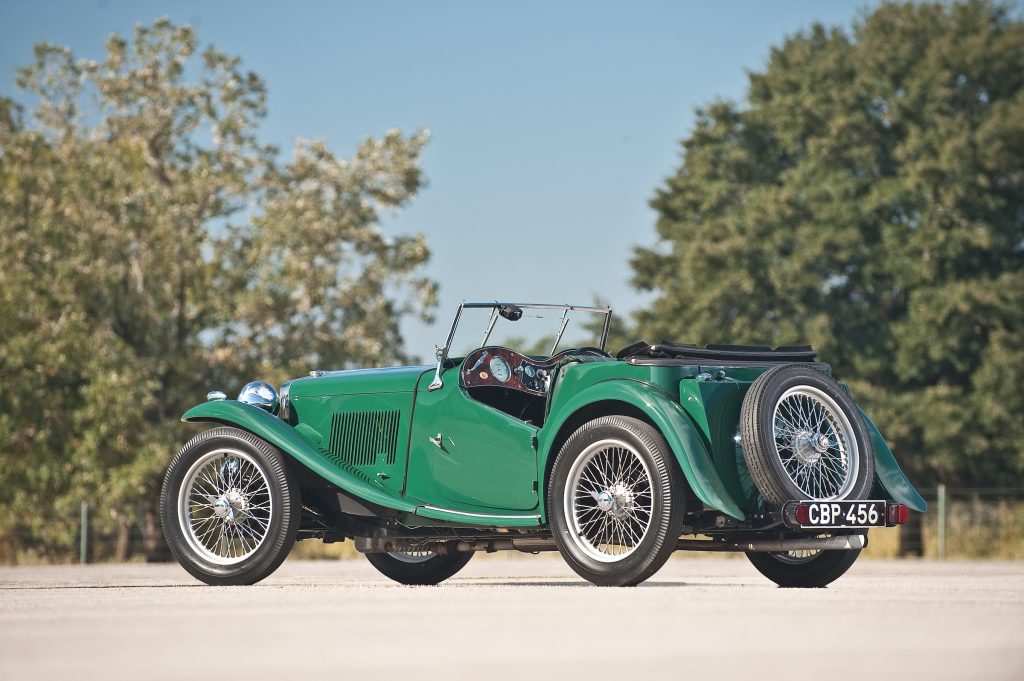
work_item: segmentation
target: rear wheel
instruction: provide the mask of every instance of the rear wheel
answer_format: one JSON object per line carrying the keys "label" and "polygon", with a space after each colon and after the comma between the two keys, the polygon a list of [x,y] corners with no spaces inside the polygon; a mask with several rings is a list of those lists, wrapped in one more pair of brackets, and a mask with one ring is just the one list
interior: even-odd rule
{"label": "rear wheel", "polygon": [[781,587],[790,588],[820,588],[826,586],[840,577],[853,565],[860,553],[860,549],[843,551],[794,551],[778,553],[748,552],[747,557],[757,570],[763,575]]}
{"label": "rear wheel", "polygon": [[379,571],[388,578],[405,585],[436,585],[458,573],[472,558],[474,552],[465,552],[446,554],[440,554],[430,551],[411,552],[369,553],[365,554],[368,561]]}
{"label": "rear wheel", "polygon": [[570,567],[588,581],[601,586],[631,586],[643,582],[661,568],[675,549],[682,527],[684,511],[684,485],[666,442],[657,429],[643,421],[623,416],[607,416],[588,422],[573,434],[561,449],[553,466],[548,492],[548,507],[553,535],[560,552]]}

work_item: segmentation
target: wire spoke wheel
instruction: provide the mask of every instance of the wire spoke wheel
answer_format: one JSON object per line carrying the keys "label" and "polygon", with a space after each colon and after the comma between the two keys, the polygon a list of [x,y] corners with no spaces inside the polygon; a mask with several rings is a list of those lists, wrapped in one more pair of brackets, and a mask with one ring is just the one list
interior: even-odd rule
{"label": "wire spoke wheel", "polygon": [[676,548],[683,526],[686,498],[681,473],[662,434],[649,423],[625,415],[607,415],[585,422],[563,444],[552,467],[547,490],[547,499],[552,536],[561,555],[575,572],[595,585],[620,587],[640,584],[658,571]]}
{"label": "wire spoke wheel", "polygon": [[791,551],[770,554],[781,563],[793,564],[804,564],[816,559],[821,552],[820,550],[795,550]]}
{"label": "wire spoke wheel", "polygon": [[187,543],[194,552],[209,562],[220,565],[235,565],[253,555],[267,539],[275,510],[267,473],[254,457],[239,449],[219,448],[204,454],[195,461],[186,473],[178,495],[178,515],[182,532]]}
{"label": "wire spoke wheel", "polygon": [[861,553],[861,549],[828,551],[822,550],[795,550],[780,552],[746,552],[747,558],[760,573],[780,586],[790,588],[816,588],[826,586],[844,574],[853,564]]}
{"label": "wire spoke wheel", "polygon": [[410,550],[384,553],[368,553],[364,554],[369,562],[386,577],[402,584],[411,585],[436,585],[455,575],[473,558],[473,552],[438,553],[426,550]]}
{"label": "wire spoke wheel", "polygon": [[646,462],[633,447],[619,439],[604,439],[589,445],[576,460],[569,473],[565,503],[565,515],[571,522],[571,538],[583,552],[598,561],[611,562],[620,560],[632,554],[643,541],[651,526],[654,503],[654,483]]}
{"label": "wire spoke wheel", "polygon": [[169,464],[160,492],[160,516],[163,533],[173,556],[186,571],[207,584],[224,586],[255,584],[273,573],[284,561],[294,544],[302,517],[301,494],[298,484],[281,451],[253,433],[229,426],[220,426],[201,432],[189,440]]}
{"label": "wire spoke wheel", "polygon": [[405,552],[389,552],[388,555],[397,560],[403,563],[412,564],[417,564],[424,563],[434,558],[437,554],[432,551],[407,551]]}
{"label": "wire spoke wheel", "polygon": [[798,489],[812,499],[840,499],[846,497],[858,479],[860,456],[853,425],[838,404],[822,390],[810,385],[799,385],[784,392],[775,405],[773,419],[774,445],[784,472]]}
{"label": "wire spoke wheel", "polygon": [[788,364],[769,369],[754,380],[744,397],[740,412],[739,433],[743,457],[751,478],[767,505],[777,508],[794,499],[833,500],[865,499],[871,492],[874,479],[874,454],[868,425],[845,388],[821,370],[802,364]]}

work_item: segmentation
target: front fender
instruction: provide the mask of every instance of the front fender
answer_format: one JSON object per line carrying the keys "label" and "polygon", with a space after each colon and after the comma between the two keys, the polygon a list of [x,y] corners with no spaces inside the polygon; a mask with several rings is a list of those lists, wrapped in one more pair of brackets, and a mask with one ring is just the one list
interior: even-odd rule
{"label": "front fender", "polygon": [[188,410],[181,418],[184,422],[214,422],[235,426],[253,433],[275,446],[315,473],[344,490],[366,501],[403,512],[413,512],[416,506],[394,496],[363,477],[342,468],[301,436],[293,427],[266,411],[234,400],[216,400],[200,404]]}
{"label": "front fender", "polygon": [[[597,383],[578,393],[549,417],[538,444],[539,471],[547,471],[547,462],[552,453],[551,447],[563,425],[579,410],[595,403],[605,401],[624,402],[640,410],[649,417],[666,439],[694,494],[709,507],[717,509],[738,520],[745,520],[745,513],[727,490],[717,472],[708,449],[696,426],[670,394],[657,386],[633,380],[613,379]],[[541,488],[541,499],[545,498],[545,490]],[[542,508],[542,512],[546,522],[546,509]],[[541,483],[546,487],[546,479]]]}

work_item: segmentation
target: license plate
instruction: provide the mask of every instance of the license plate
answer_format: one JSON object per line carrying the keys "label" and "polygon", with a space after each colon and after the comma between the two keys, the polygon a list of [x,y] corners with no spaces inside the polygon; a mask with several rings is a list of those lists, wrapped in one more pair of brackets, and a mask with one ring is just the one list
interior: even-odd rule
{"label": "license plate", "polygon": [[882,527],[886,525],[886,516],[887,502],[883,500],[870,500],[866,501],[805,501],[800,504],[807,507],[806,522],[802,516],[800,526],[804,528],[825,528]]}

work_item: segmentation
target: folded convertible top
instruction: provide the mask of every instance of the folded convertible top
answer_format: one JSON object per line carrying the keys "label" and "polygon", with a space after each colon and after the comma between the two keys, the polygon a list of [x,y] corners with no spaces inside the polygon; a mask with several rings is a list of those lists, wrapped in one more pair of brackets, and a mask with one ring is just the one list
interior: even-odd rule
{"label": "folded convertible top", "polygon": [[692,344],[683,344],[666,341],[652,345],[640,340],[619,351],[616,356],[619,359],[650,359],[692,360],[702,362],[761,362],[766,363],[813,362],[817,354],[810,345],[769,347],[770,346],[710,344],[702,348]]}

